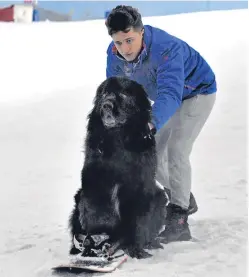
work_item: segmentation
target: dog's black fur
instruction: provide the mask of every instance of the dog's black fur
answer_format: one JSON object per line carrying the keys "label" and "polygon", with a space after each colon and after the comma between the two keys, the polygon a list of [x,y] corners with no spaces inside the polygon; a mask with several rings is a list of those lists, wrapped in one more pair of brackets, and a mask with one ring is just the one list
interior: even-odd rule
{"label": "dog's black fur", "polygon": [[[97,90],[92,111],[88,116],[87,136],[85,143],[85,160],[81,177],[82,184],[75,196],[75,206],[69,221],[72,239],[75,234],[91,234],[104,233],[108,234],[113,242],[118,241],[131,257],[142,258],[150,256],[145,250],[148,245],[152,244],[165,222],[167,199],[164,190],[155,183],[156,165],[156,156],[155,139],[148,128],[148,124],[151,120],[151,105],[142,86],[134,81],[121,77],[111,77],[100,84]],[[78,253],[73,245],[70,252],[72,254]]]}

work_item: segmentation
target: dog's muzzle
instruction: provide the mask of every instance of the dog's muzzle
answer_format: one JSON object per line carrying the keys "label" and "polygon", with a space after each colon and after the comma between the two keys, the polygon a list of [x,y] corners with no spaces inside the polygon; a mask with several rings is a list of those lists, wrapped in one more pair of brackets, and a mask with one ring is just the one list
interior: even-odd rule
{"label": "dog's muzzle", "polygon": [[101,111],[102,119],[104,125],[109,128],[114,127],[116,125],[116,121],[114,116],[113,113],[114,104],[109,100],[105,100],[107,101],[104,101],[101,107]]}

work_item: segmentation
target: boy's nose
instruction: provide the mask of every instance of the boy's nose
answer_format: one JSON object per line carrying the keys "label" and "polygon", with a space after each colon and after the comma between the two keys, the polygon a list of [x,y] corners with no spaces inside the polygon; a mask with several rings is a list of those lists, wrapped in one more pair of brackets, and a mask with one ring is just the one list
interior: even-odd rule
{"label": "boy's nose", "polygon": [[123,54],[129,54],[130,52],[130,46],[128,45],[122,45],[122,50]]}

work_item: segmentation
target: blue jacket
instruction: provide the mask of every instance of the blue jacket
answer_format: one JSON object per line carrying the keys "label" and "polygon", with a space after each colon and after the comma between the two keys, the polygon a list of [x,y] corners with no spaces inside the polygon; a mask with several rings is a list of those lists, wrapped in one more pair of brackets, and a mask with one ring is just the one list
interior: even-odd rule
{"label": "blue jacket", "polygon": [[152,122],[158,131],[164,125],[180,106],[183,100],[194,96],[198,94],[208,94],[216,92],[216,82],[214,73],[202,56],[185,42],[160,29],[145,24],[144,40],[143,49],[138,59],[135,63],[125,61],[117,52],[115,45],[112,41],[107,50],[107,58],[106,77],[117,76],[125,76],[143,85],[150,100],[154,102],[152,106]]}

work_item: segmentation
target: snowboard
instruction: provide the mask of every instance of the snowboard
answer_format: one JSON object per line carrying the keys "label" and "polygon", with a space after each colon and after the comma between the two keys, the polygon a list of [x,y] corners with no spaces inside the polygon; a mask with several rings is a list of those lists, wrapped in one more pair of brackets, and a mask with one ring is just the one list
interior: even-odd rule
{"label": "snowboard", "polygon": [[78,273],[85,272],[93,272],[108,273],[112,272],[118,268],[125,262],[127,261],[128,257],[122,250],[118,250],[114,255],[107,258],[103,257],[75,257],[71,262],[67,263],[63,263],[59,265],[52,268],[53,271],[60,272]]}
{"label": "snowboard", "polygon": [[80,253],[76,255],[72,255],[69,262],[63,263],[59,265],[51,268],[55,271],[58,272],[64,271],[72,273],[79,273],[85,271],[108,273],[113,271],[122,265],[128,258],[124,251],[120,248],[120,244],[119,242],[112,244],[109,243],[109,236],[105,234],[87,235],[78,234],[74,236],[74,247],[80,251]]}

